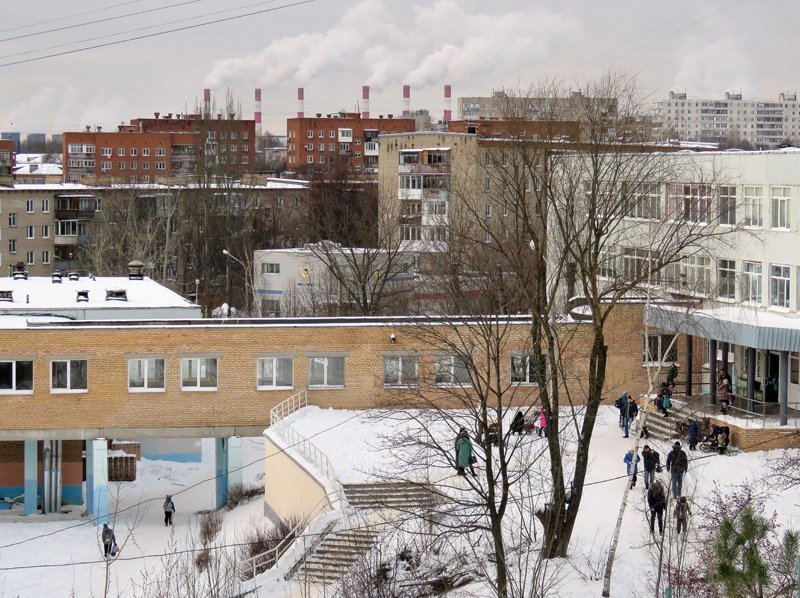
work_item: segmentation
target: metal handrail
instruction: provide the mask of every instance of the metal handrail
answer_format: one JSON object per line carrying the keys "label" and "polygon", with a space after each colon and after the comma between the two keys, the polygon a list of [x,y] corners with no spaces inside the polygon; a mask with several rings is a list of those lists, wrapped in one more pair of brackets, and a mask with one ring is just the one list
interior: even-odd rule
{"label": "metal handrail", "polygon": [[317,470],[325,477],[335,484],[338,484],[334,469],[327,455],[318,448],[310,441],[290,426],[283,426],[275,430],[290,447],[298,451],[307,460],[314,465]]}
{"label": "metal handrail", "polygon": [[243,566],[252,565],[253,579],[255,581],[258,562],[256,561],[272,554],[272,559],[271,564],[268,569],[274,568],[277,564],[279,559],[299,537],[301,532],[309,525],[312,519],[325,512],[317,512],[326,505],[331,512],[333,509],[333,504],[329,497],[339,494],[338,488],[337,491],[332,493],[326,493],[300,520],[287,534],[286,537],[273,547],[263,552],[248,558],[243,561]]}
{"label": "metal handrail", "polygon": [[287,398],[270,409],[270,425],[272,426],[296,411],[308,405],[307,390],[303,389]]}

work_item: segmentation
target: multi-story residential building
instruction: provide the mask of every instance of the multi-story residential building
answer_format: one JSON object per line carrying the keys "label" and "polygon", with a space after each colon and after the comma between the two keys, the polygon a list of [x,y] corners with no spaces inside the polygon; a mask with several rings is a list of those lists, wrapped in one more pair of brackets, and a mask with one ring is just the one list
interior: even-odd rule
{"label": "multi-story residential building", "polygon": [[14,144],[12,140],[0,140],[0,184],[6,185],[11,183],[13,179],[14,168],[15,164],[14,155]]}
{"label": "multi-story residential building", "polygon": [[64,178],[65,182],[110,182],[131,184],[164,182],[176,177],[193,177],[205,172],[230,174],[236,176],[255,171],[255,121],[231,118],[212,118],[194,114],[173,116],[169,114],[163,117],[157,112],[154,118],[133,119],[129,125],[119,125],[117,132],[104,132],[99,127],[93,131],[88,126],[85,132],[67,132],[62,135]]}
{"label": "multi-story residential building", "polygon": [[358,113],[343,113],[324,115],[318,114],[314,117],[299,117],[287,119],[287,167],[292,170],[305,173],[322,172],[343,168],[350,173],[374,176],[378,174],[379,155],[378,136],[383,134],[414,131],[416,120],[411,117],[396,118],[391,114],[384,118],[366,118]]}
{"label": "multi-story residential building", "polygon": [[795,93],[782,93],[775,99],[743,98],[742,94],[726,92],[722,98],[689,98],[685,92],[670,91],[668,98],[656,102],[654,106],[654,125],[662,137],[737,145],[749,144],[755,148],[774,148],[783,143],[794,144],[800,142],[800,104]]}
{"label": "multi-story residential building", "polygon": [[617,111],[617,99],[597,98],[587,98],[580,92],[574,92],[568,97],[559,98],[545,97],[527,97],[511,95],[503,91],[494,91],[491,96],[461,97],[457,99],[457,107],[460,120],[496,119],[503,120],[516,117],[531,120],[552,120],[554,115],[568,119],[574,118],[578,114],[585,113],[586,109],[582,106],[587,102],[611,115]]}

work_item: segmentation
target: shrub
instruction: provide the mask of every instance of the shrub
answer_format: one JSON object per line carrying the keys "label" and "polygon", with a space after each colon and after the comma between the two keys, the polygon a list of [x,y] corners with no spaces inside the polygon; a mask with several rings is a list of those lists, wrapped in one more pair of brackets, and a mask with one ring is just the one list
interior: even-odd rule
{"label": "shrub", "polygon": [[251,484],[246,485],[238,483],[230,486],[228,494],[228,499],[226,507],[229,511],[241,505],[250,501],[259,496],[264,494],[265,490],[263,485]]}
{"label": "shrub", "polygon": [[[291,534],[299,522],[297,518],[280,519],[273,527],[265,528],[254,519],[243,539],[243,544],[240,548],[240,562],[271,550],[281,544],[281,549],[274,555],[266,556],[256,564],[256,574],[262,573],[273,566],[277,560],[286,550],[291,545],[291,541],[282,542],[286,540],[293,539],[295,534]],[[252,579],[253,571],[252,567],[246,567],[243,572],[244,579]]]}

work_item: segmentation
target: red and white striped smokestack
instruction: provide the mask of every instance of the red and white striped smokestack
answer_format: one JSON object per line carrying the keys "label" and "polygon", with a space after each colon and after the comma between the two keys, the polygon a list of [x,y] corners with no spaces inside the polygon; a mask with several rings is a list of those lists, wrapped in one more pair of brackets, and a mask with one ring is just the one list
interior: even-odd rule
{"label": "red and white striped smokestack", "polygon": [[444,122],[450,122],[452,117],[452,108],[451,89],[451,85],[448,84],[444,86]]}
{"label": "red and white striped smokestack", "polygon": [[205,118],[209,118],[210,114],[211,94],[211,90],[207,88],[203,89],[203,113]]}
{"label": "red and white striped smokestack", "polygon": [[297,103],[298,101],[297,110],[297,118],[304,118],[304,88],[300,87],[297,90]]}
{"label": "red and white striped smokestack", "polygon": [[256,136],[261,138],[262,132],[262,119],[261,88],[255,88],[255,113],[254,115],[256,131]]}
{"label": "red and white striped smokestack", "polygon": [[364,85],[366,86],[362,86],[362,108],[361,117],[366,119],[370,117],[370,107],[369,102],[370,90],[369,86]]}
{"label": "red and white striped smokestack", "polygon": [[403,95],[402,112],[403,116],[411,116],[410,101],[410,85],[403,85]]}

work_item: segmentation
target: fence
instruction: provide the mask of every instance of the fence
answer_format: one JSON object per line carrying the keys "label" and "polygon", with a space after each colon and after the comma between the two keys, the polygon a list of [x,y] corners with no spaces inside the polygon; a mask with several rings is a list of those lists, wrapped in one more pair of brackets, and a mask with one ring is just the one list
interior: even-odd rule
{"label": "fence", "polygon": [[296,411],[308,405],[307,390],[301,390],[273,407],[270,411],[270,425],[272,426]]}

